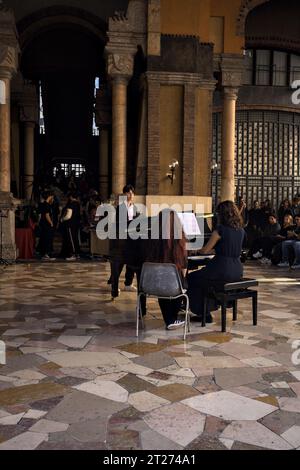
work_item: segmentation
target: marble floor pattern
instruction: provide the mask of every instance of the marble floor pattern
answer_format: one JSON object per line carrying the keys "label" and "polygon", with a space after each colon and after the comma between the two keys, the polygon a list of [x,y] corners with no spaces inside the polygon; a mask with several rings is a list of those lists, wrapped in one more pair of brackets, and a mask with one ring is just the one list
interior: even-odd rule
{"label": "marble floor pattern", "polygon": [[199,323],[192,323],[187,342],[183,342],[181,330],[165,331],[156,300],[149,300],[145,331],[135,338],[135,294],[122,291],[119,300],[111,302],[107,283],[109,264],[98,262],[39,264],[20,264],[0,269],[0,337],[6,344],[6,365],[0,366],[0,449],[108,449],[119,450],[278,449],[300,449],[300,273],[249,263],[246,267],[246,276],[259,278],[259,322],[257,327],[252,326],[250,301],[239,301],[238,322],[232,322],[228,311],[228,330],[226,334],[220,333],[220,313],[214,312],[214,323],[202,329]]}

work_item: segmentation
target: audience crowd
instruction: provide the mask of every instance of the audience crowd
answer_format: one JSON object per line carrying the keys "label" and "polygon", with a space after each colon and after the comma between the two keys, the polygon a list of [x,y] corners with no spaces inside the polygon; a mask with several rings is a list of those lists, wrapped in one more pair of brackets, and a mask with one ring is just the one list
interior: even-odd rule
{"label": "audience crowd", "polygon": [[269,199],[259,204],[259,201],[254,201],[250,210],[242,198],[238,202],[238,207],[243,220],[245,230],[247,237],[245,244],[248,250],[248,258],[258,260],[263,264],[273,264],[279,267],[292,267],[292,269],[300,269],[300,195],[296,195],[291,202],[287,198],[282,202],[277,210],[273,208]]}
{"label": "audience crowd", "polygon": [[[96,189],[90,185],[86,174],[82,173],[78,178],[73,170],[67,177],[65,171],[58,165],[54,176],[49,176],[40,184],[35,184],[32,204],[25,212],[17,214],[19,225],[25,223],[33,229],[37,239],[36,252],[45,261],[53,261],[53,243],[55,236],[59,234],[62,238],[60,257],[73,261],[80,257],[82,243],[88,244],[90,239],[90,230],[96,227],[97,221],[96,212],[98,207],[102,202]],[[268,199],[262,202],[254,201],[250,209],[243,198],[239,198],[237,205],[246,235],[243,245],[249,259],[256,260],[263,264],[273,264],[279,267],[286,267],[290,266],[294,269],[300,269],[300,193],[291,200],[285,199],[276,210]]]}
{"label": "audience crowd", "polygon": [[97,208],[102,202],[98,192],[89,183],[86,174],[82,173],[78,178],[73,170],[67,177],[64,170],[58,165],[54,176],[46,176],[43,181],[35,182],[32,200],[30,205],[17,212],[16,217],[16,227],[26,226],[33,229],[37,242],[35,247],[36,253],[44,261],[55,261],[53,256],[54,250],[53,245],[55,238],[62,238],[61,249],[59,256],[73,262],[80,257],[82,243],[88,244],[90,239],[90,232],[97,224],[96,214]]}

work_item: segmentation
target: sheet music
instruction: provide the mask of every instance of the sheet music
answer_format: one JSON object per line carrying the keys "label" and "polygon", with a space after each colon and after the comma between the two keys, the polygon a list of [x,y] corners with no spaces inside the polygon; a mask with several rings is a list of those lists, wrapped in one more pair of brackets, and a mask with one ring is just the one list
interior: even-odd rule
{"label": "sheet music", "polygon": [[190,238],[193,237],[202,235],[196,218],[196,217],[194,213],[180,213],[178,212],[177,214],[179,218],[183,228],[183,230],[186,236]]}

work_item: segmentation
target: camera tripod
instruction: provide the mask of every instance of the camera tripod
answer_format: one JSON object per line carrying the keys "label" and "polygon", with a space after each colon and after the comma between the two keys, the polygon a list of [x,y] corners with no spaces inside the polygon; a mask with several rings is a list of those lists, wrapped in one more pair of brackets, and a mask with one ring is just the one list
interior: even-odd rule
{"label": "camera tripod", "polygon": [[4,259],[2,255],[3,255],[2,251],[3,249],[2,245],[3,241],[3,231],[2,220],[3,218],[7,218],[9,216],[4,215],[2,210],[0,208],[0,265],[9,266],[10,264],[10,262],[8,260]]}

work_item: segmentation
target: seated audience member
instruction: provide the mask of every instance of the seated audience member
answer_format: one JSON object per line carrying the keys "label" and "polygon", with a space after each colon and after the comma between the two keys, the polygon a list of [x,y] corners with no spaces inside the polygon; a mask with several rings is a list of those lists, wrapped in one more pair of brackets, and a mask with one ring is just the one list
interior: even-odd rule
{"label": "seated audience member", "polygon": [[296,227],[292,230],[287,232],[287,236],[288,240],[284,241],[282,244],[282,262],[277,266],[282,267],[289,267],[289,252],[291,248],[294,252],[295,260],[293,266],[292,264],[292,269],[300,269],[300,215],[295,217]]}
{"label": "seated audience member", "polygon": [[249,213],[246,203],[244,199],[245,198],[239,197],[237,205],[239,212],[243,222],[243,226],[246,227],[249,221]]}
{"label": "seated audience member", "polygon": [[284,216],[287,215],[292,215],[291,203],[290,202],[288,199],[285,199],[281,204],[278,210],[278,220],[280,225],[282,226],[284,221]]}
{"label": "seated audience member", "polygon": [[249,210],[248,217],[248,223],[246,228],[245,226],[245,231],[247,235],[247,246],[250,247],[253,245],[254,241],[262,235],[262,228],[264,224],[264,215],[260,207],[259,200],[254,200],[251,209]]}
{"label": "seated audience member", "polygon": [[282,227],[280,231],[276,236],[274,239],[273,247],[271,255],[271,261],[274,265],[278,265],[280,262],[282,258],[282,244],[288,237],[288,232],[293,230],[294,229],[293,218],[290,214],[288,214],[284,216]]}
{"label": "seated audience member", "polygon": [[294,218],[299,215],[300,215],[300,198],[296,196],[297,197],[294,197],[292,202],[291,211],[293,218]]}
{"label": "seated audience member", "polygon": [[267,199],[261,203],[261,207],[263,218],[262,230],[264,231],[268,224],[269,216],[275,213],[275,212],[272,207],[271,202],[269,199]]}
{"label": "seated audience member", "polygon": [[277,218],[275,214],[269,215],[268,224],[264,230],[262,237],[258,238],[254,243],[250,252],[254,259],[262,258],[262,263],[271,263],[270,259],[273,247],[277,242],[277,238],[276,238],[279,233],[281,228],[278,222],[277,223]]}
{"label": "seated audience member", "polygon": [[[192,321],[201,320],[204,313],[204,303],[205,293],[212,288],[220,288],[227,282],[236,282],[241,280],[243,276],[243,267],[240,258],[245,232],[243,228],[243,222],[237,207],[232,201],[225,201],[220,204],[217,209],[218,217],[218,224],[209,241],[199,253],[206,254],[211,253],[214,248],[216,256],[209,262],[205,268],[188,274],[188,292],[191,311],[199,317],[192,317]],[[212,322],[212,318],[210,314],[206,316],[206,322]],[[209,305],[209,310],[214,310],[218,307]]]}
{"label": "seated audience member", "polygon": [[[159,238],[150,241],[149,248],[149,253],[147,257],[147,262],[160,263],[168,263],[175,264],[183,281],[186,274],[187,264],[186,239],[179,219],[176,213],[168,210],[164,210],[159,215]],[[185,322],[178,320],[178,314],[180,310],[182,302],[182,298],[171,300],[159,299],[159,305],[166,325],[166,329],[170,330],[178,328],[185,324]],[[179,237],[174,237],[174,233],[179,234]]]}

